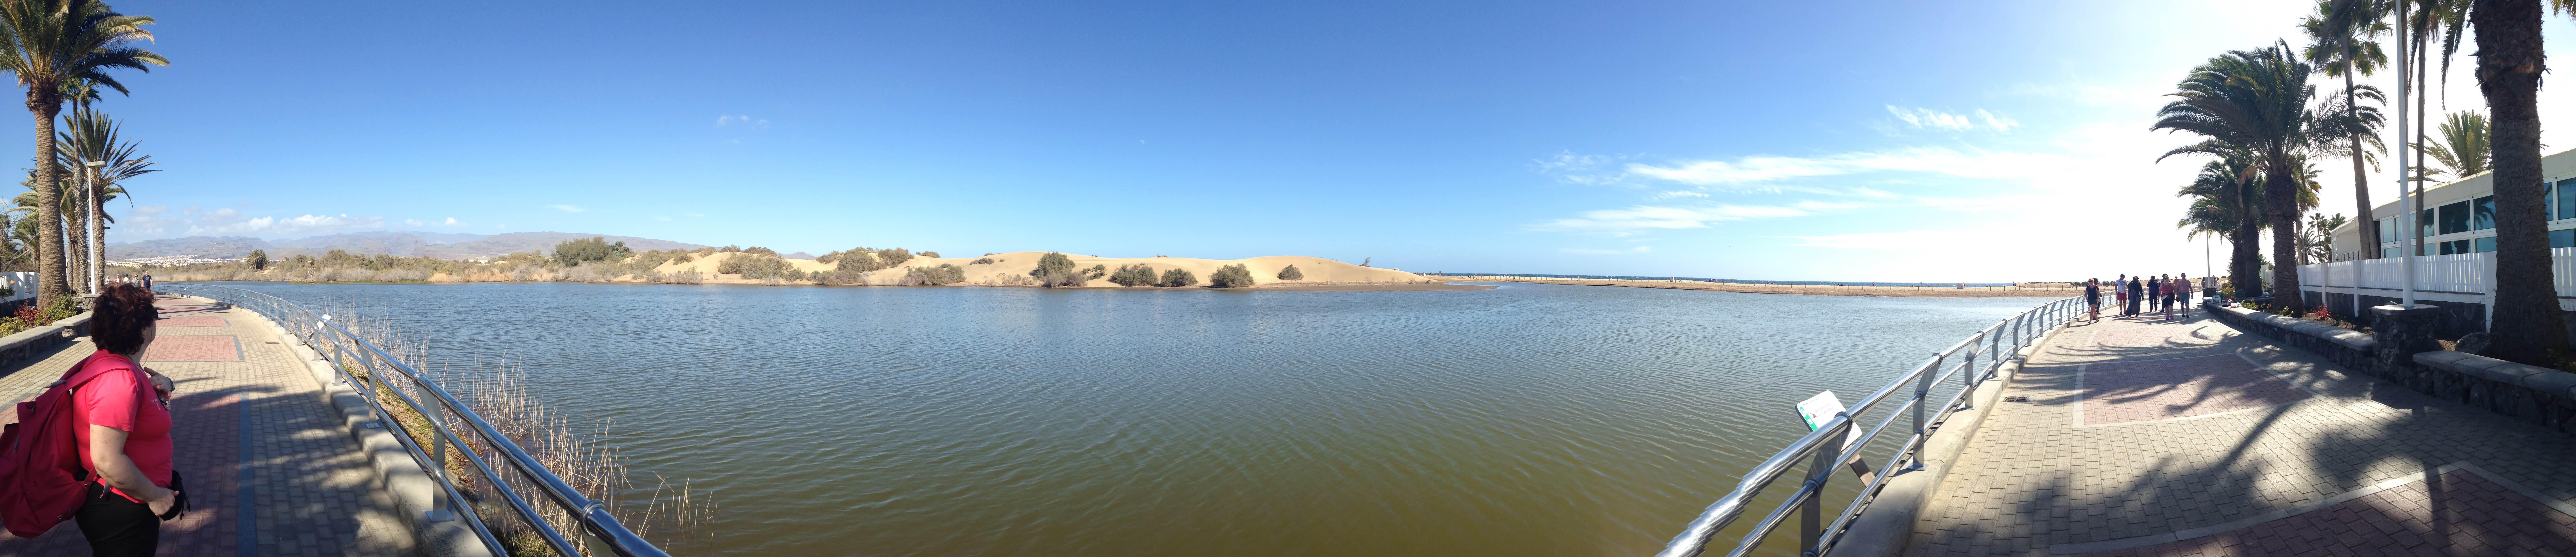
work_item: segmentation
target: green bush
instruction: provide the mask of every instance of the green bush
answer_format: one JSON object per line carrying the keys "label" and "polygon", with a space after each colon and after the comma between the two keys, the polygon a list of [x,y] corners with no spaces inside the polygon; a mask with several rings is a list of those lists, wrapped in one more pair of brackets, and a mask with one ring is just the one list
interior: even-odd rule
{"label": "green bush", "polygon": [[982,264],[991,264],[996,263],[991,257],[981,257],[970,262],[969,265]]}
{"label": "green bush", "polygon": [[1195,275],[1184,269],[1175,268],[1164,271],[1157,286],[1170,287],[1183,287],[1196,285],[1198,281]]}
{"label": "green bush", "polygon": [[244,261],[245,265],[254,270],[265,270],[269,263],[268,255],[262,250],[255,249],[250,251]]}
{"label": "green bush", "polygon": [[724,253],[735,252],[739,252],[743,251],[740,247],[732,245],[728,245],[717,250],[717,252]]}
{"label": "green bush", "polygon": [[1108,272],[1104,264],[1102,265],[1096,265],[1083,271],[1089,279],[1097,280],[1103,278]]}
{"label": "green bush", "polygon": [[795,270],[792,264],[781,258],[751,254],[747,249],[745,253],[731,256],[719,264],[717,271],[720,274],[740,274],[743,279],[766,279],[771,278],[794,279],[789,273]]}
{"label": "green bush", "polygon": [[1035,277],[1043,277],[1056,274],[1072,274],[1074,270],[1074,264],[1067,255],[1056,252],[1051,252],[1042,255],[1036,266],[1028,275]]}
{"label": "green bush", "polygon": [[1254,286],[1256,284],[1253,275],[1246,266],[1239,264],[1222,267],[1211,274],[1209,278],[1214,287],[1221,288],[1234,288]]}
{"label": "green bush", "polygon": [[1302,272],[1296,266],[1292,264],[1281,270],[1276,276],[1277,279],[1285,281],[1294,281],[1301,280],[1305,277]]}
{"label": "green bush", "polygon": [[867,272],[896,267],[913,258],[913,254],[902,248],[875,249],[866,247],[858,247],[838,253],[835,270],[859,272]]}
{"label": "green bush", "polygon": [[688,252],[677,252],[672,255],[669,261],[671,263],[687,263],[692,261],[696,258]]}
{"label": "green bush", "polygon": [[773,257],[779,257],[779,253],[769,248],[754,246],[756,247],[745,248],[741,250],[742,252]]}
{"label": "green bush", "polygon": [[841,256],[842,252],[838,251],[833,251],[816,257],[814,260],[819,263],[828,264],[834,264]]}
{"label": "green bush", "polygon": [[603,237],[569,240],[557,244],[554,248],[554,258],[557,263],[566,266],[578,266],[586,263],[621,260],[631,252],[626,251],[622,241],[613,245],[605,241]]}
{"label": "green bush", "polygon": [[1028,275],[1037,278],[1042,287],[1070,286],[1083,286],[1093,277],[1086,272],[1075,268],[1075,263],[1066,255],[1055,252],[1049,252],[1041,257],[1036,267]]}
{"label": "green bush", "polygon": [[1153,286],[1157,281],[1157,276],[1150,266],[1139,264],[1133,265],[1123,265],[1115,272],[1109,275],[1108,281],[1122,286]]}
{"label": "green bush", "polygon": [[919,257],[934,258],[940,258],[943,257],[937,253],[939,252],[931,251],[923,251],[918,253]]}
{"label": "green bush", "polygon": [[905,285],[922,286],[938,286],[959,283],[964,281],[963,268],[950,264],[942,264],[936,267],[913,267],[908,269],[901,283]]}

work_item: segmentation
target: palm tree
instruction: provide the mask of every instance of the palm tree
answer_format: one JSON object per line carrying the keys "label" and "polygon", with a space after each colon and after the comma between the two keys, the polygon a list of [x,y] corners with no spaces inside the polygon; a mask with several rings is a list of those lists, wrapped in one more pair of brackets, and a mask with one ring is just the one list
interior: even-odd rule
{"label": "palm tree", "polygon": [[[2491,157],[2497,243],[2494,304],[2491,312],[2491,357],[2547,367],[2559,366],[2567,358],[2567,331],[2555,292],[2543,202],[2537,90],[2545,67],[2541,28],[2541,3],[2534,1],[2476,0],[2470,23],[2476,27],[2476,75],[2492,116]],[[2563,8],[2568,0],[2553,0]]]}
{"label": "palm tree", "polygon": [[2327,215],[2323,213],[2309,213],[2305,228],[2308,232],[2303,239],[2305,249],[2303,254],[2304,264],[2329,262],[2333,261],[2334,236],[2329,232],[2350,222],[2349,218],[2341,214]]}
{"label": "palm tree", "polygon": [[[2388,59],[2378,40],[2392,28],[2383,19],[2388,7],[2382,0],[2320,0],[2316,6],[2317,12],[2305,18],[2300,25],[2312,41],[2304,53],[2326,76],[2343,78],[2345,82],[2345,117],[2364,122],[2369,131],[2351,136],[2348,156],[2353,166],[2355,201],[2360,215],[2369,215],[2373,209],[2364,164],[2371,155],[2361,147],[2365,141],[2378,145],[2380,120],[2375,109],[2366,117],[2359,111],[2364,86],[2355,84],[2356,75],[2367,76],[2388,64]],[[2359,225],[2358,233],[2361,238],[2377,238],[2376,221],[2364,218]],[[2365,258],[2377,258],[2377,250],[2362,250]],[[2377,95],[2377,89],[2368,89],[2372,97]]]}
{"label": "palm tree", "polygon": [[[2447,167],[2454,180],[2490,170],[2491,151],[2489,123],[2485,115],[2472,111],[2450,113],[2441,129],[2442,144],[2416,146],[2427,156]],[[2427,178],[2441,173],[2428,171]]]}
{"label": "palm tree", "polygon": [[[153,35],[141,27],[154,23],[153,17],[121,15],[97,0],[0,0],[0,70],[13,74],[26,93],[26,106],[36,122],[37,184],[60,184],[61,176],[50,162],[56,159],[55,119],[61,110],[64,82],[80,78],[125,93],[128,89],[109,75],[107,70],[125,68],[148,71],[147,65],[168,65],[168,61],[159,54],[131,46],[134,41],[150,41]],[[68,258],[62,238],[49,234],[40,244],[40,281],[37,303],[48,306],[71,291],[61,272]],[[60,220],[56,187],[38,188],[37,218],[48,223]]]}
{"label": "palm tree", "polygon": [[[85,203],[74,213],[95,216],[101,221],[80,229],[87,245],[100,247],[94,252],[87,252],[85,266],[90,269],[105,269],[104,223],[115,221],[105,212],[104,203],[126,192],[120,185],[123,180],[158,171],[148,155],[137,155],[138,144],[128,141],[121,142],[117,134],[122,124],[94,110],[80,109],[64,118],[66,127],[58,141],[63,147],[58,158],[63,165],[89,174],[88,187],[81,193]],[[103,162],[103,166],[93,170],[86,167],[88,162]]]}
{"label": "palm tree", "polygon": [[2261,221],[2256,210],[2263,180],[2261,169],[2247,155],[2233,154],[2205,163],[2192,181],[2177,192],[2177,196],[2193,199],[2185,217],[2177,222],[2177,227],[2185,230],[2188,237],[2217,236],[2226,239],[2231,246],[2228,280],[2237,287],[2241,297],[2250,284],[2259,287],[2256,271],[2258,258],[2257,243]]}
{"label": "palm tree", "polygon": [[[2309,79],[2313,70],[2283,41],[2272,46],[2250,51],[2234,51],[2208,60],[2178,85],[2173,100],[2161,108],[2151,130],[2181,131],[2204,136],[2204,141],[2174,149],[2163,155],[2194,154],[2250,156],[2263,171],[2264,179],[2262,212],[2273,231],[2272,288],[2289,293],[2274,296],[2275,302],[2294,314],[2304,310],[2296,271],[2298,198],[2308,156],[2327,152],[2354,133],[2351,121],[2308,106],[2317,95]],[[2251,284],[2239,284],[2239,292],[2247,292]]]}

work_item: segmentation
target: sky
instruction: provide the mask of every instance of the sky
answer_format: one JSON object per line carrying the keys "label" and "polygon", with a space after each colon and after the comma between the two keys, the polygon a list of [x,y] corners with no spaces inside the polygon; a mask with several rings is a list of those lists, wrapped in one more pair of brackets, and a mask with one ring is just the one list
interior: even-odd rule
{"label": "sky", "polygon": [[[761,3],[755,11],[675,1],[503,3],[133,2],[117,9],[158,18],[151,45],[173,65],[119,76],[133,91],[99,103],[164,171],[130,180],[111,242],[212,234],[286,238],[359,231],[583,232],[816,253],[862,246],[969,253],[1045,250],[1104,256],[1317,256],[1416,271],[1683,276],[1786,280],[1964,281],[2063,280],[2128,273],[2203,273],[2227,250],[2174,228],[2187,202],[2173,196],[2203,161],[2157,156],[2193,138],[2146,129],[2176,81],[2210,56],[2291,41],[2308,2],[1998,3],[1437,2],[1391,3]],[[2576,89],[2543,85],[2544,143],[2576,146]],[[2439,100],[2449,110],[2483,108],[2465,51]],[[2349,162],[2322,162],[2326,211],[2352,212]],[[2545,30],[2553,60],[2576,59],[2576,22],[2553,14]],[[2394,200],[2393,166],[2373,172],[2374,201]],[[24,134],[1,134],[0,149],[34,150]]]}

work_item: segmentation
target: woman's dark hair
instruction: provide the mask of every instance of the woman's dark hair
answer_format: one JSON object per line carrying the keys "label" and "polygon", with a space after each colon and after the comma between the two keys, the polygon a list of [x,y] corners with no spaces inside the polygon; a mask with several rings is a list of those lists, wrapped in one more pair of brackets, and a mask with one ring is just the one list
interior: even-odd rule
{"label": "woman's dark hair", "polygon": [[153,326],[158,317],[151,293],[138,285],[120,284],[107,287],[98,299],[90,325],[94,343],[102,349],[118,354],[134,355],[144,347],[144,331]]}

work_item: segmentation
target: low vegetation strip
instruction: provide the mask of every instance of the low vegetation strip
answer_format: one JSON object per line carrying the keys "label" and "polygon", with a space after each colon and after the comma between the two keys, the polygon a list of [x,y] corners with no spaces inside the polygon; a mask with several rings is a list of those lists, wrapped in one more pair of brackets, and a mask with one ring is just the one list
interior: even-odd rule
{"label": "low vegetation strip", "polygon": [[2059,298],[2082,294],[2082,288],[2053,284],[2027,286],[1979,286],[1957,287],[1923,286],[1870,286],[1759,284],[1679,280],[1588,279],[1478,275],[1431,275],[1438,279],[1454,281],[1484,281],[1701,290],[1749,293],[1897,297],[2044,297]]}

